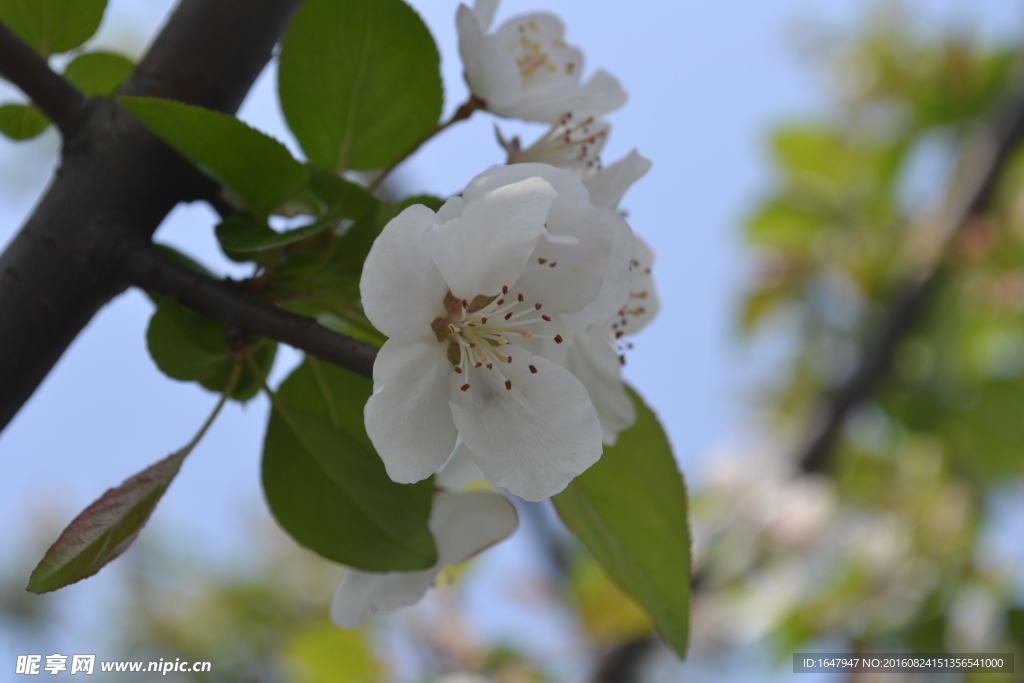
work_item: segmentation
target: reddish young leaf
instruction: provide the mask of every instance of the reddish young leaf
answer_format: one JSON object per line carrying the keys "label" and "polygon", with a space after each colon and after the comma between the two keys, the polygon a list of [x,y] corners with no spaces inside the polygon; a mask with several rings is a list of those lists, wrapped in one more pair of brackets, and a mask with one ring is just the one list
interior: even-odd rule
{"label": "reddish young leaf", "polygon": [[134,540],[180,468],[184,458],[191,449],[190,445],[143,470],[116,487],[108,490],[74,519],[49,549],[31,575],[27,590],[36,593],[44,593],[58,589],[94,575],[105,565],[123,553]]}

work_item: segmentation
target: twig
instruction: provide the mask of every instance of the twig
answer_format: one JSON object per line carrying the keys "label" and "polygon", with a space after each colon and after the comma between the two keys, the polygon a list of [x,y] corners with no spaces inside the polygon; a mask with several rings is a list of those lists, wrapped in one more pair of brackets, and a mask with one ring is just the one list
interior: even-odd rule
{"label": "twig", "polygon": [[69,137],[77,128],[77,115],[87,100],[77,89],[61,76],[52,71],[45,60],[0,22],[0,74],[23,91],[31,100],[58,128],[65,137]]}
{"label": "twig", "polygon": [[372,346],[333,331],[321,325],[314,319],[291,313],[255,297],[236,284],[217,280],[165,259],[149,247],[140,247],[129,255],[124,264],[123,274],[131,284],[161,294],[174,296],[182,303],[229,326],[240,328],[244,331],[286,343],[319,358],[366,377],[372,377],[372,369],[377,350]]}
{"label": "twig", "polygon": [[1024,136],[1024,72],[1018,78],[1010,98],[991,120],[981,125],[965,142],[958,173],[954,176],[938,215],[922,222],[925,244],[914,241],[917,258],[908,276],[896,287],[885,318],[870,338],[858,367],[846,383],[825,400],[812,433],[801,453],[798,461],[803,472],[820,472],[829,469],[835,442],[850,410],[872,393],[889,372],[894,351],[901,340],[914,329],[931,302],[946,271],[945,262],[952,239],[969,220],[985,208],[1008,158]]}

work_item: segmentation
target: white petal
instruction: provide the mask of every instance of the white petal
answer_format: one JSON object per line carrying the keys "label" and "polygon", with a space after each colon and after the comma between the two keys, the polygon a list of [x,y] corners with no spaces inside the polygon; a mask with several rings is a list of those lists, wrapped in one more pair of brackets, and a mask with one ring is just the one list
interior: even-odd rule
{"label": "white petal", "polygon": [[441,489],[449,491],[461,491],[472,485],[476,484],[482,481],[486,483],[486,478],[474,460],[469,450],[460,436],[450,457],[443,467],[436,475],[434,479],[435,486]]}
{"label": "white petal", "polygon": [[376,614],[386,614],[402,607],[410,606],[419,602],[433,583],[438,570],[436,566],[431,568],[415,572],[370,573],[352,569],[346,570],[335,593],[330,610],[331,620],[340,628],[357,628],[371,611]]}
{"label": "white petal", "polygon": [[[467,391],[454,390],[451,399],[452,414],[461,434],[481,469],[491,483],[529,501],[545,499],[564,489],[570,481],[599,459],[602,451],[600,425],[585,388],[571,373],[555,364],[514,346],[503,346],[500,351],[513,358],[513,363],[496,365],[494,370],[472,370],[466,380],[472,387]],[[513,384],[509,391],[498,372]],[[537,369],[536,373],[531,372],[530,365]]]}
{"label": "white petal", "polygon": [[460,4],[456,19],[460,54],[463,62],[466,81],[474,95],[484,100],[490,106],[511,106],[522,97],[522,81],[518,66],[512,54],[501,47],[494,36],[485,36],[477,16],[468,7]]}
{"label": "white petal", "polygon": [[435,214],[423,205],[413,205],[391,220],[376,239],[365,261],[360,282],[360,291],[364,310],[371,323],[386,336],[394,336],[420,329],[429,329],[430,322],[444,313],[443,301],[448,289],[441,274],[423,246],[423,236],[435,223]]}
{"label": "white petal", "polygon": [[473,12],[476,16],[484,33],[488,31],[493,22],[493,18],[498,5],[498,0],[475,0],[473,8]]}
{"label": "white petal", "polygon": [[536,12],[511,17],[495,30],[494,34],[506,49],[513,50],[518,48],[520,44],[520,36],[525,33],[533,40],[543,43],[547,43],[554,39],[564,39],[565,29],[563,22],[556,15],[543,12]]}
{"label": "white petal", "polygon": [[602,213],[602,217],[611,227],[611,245],[606,267],[602,275],[598,292],[594,298],[581,309],[576,312],[568,312],[562,317],[569,326],[581,331],[591,326],[604,326],[610,324],[617,314],[630,301],[631,283],[630,261],[633,250],[633,234],[625,220],[616,212],[606,209]]}
{"label": "white petal", "polygon": [[633,258],[631,264],[631,288],[630,299],[622,319],[627,321],[623,330],[628,334],[634,334],[647,325],[658,313],[660,306],[651,273],[654,257],[653,252],[646,243],[634,234],[633,241]]}
{"label": "white petal", "polygon": [[590,193],[591,201],[596,205],[603,208],[616,209],[626,191],[651,168],[651,161],[643,157],[634,149],[624,158],[604,168],[582,181]]}
{"label": "white petal", "polygon": [[541,178],[528,178],[519,182],[497,188],[476,199],[467,199],[460,218],[435,227],[424,238],[425,245],[452,292],[457,298],[472,299],[478,295],[494,295],[500,292],[503,285],[510,285],[518,279],[544,230],[544,223],[556,194],[551,185]]}
{"label": "white petal", "polygon": [[514,532],[518,525],[518,518],[514,506],[501,495],[489,491],[451,494],[435,493],[428,525],[436,540],[438,551],[438,562],[430,568],[413,572],[373,573],[350,569],[346,571],[335,593],[330,612],[331,620],[341,628],[357,628],[369,613],[384,614],[419,602],[433,583],[440,568],[447,565],[460,563],[506,538]]}
{"label": "white petal", "polygon": [[541,178],[557,191],[559,202],[583,205],[590,203],[588,191],[572,174],[544,163],[518,163],[513,165],[493,167],[471,179],[463,193],[463,198],[467,201],[476,200],[499,188],[532,178]]}
{"label": "white petal", "polygon": [[556,123],[567,113],[571,113],[578,120],[589,116],[600,117],[619,108],[625,103],[627,96],[616,79],[603,70],[595,73],[587,83],[582,86],[564,87],[559,88],[549,86],[525,90],[521,98],[510,105],[489,108],[493,112],[502,116],[532,121]]}
{"label": "white petal", "polygon": [[601,424],[604,444],[614,445],[619,433],[633,425],[637,419],[635,407],[625,390],[620,377],[621,363],[614,347],[614,339],[608,328],[593,328],[585,332],[569,332],[566,337],[567,355],[565,367],[576,376],[585,387],[594,406]]}
{"label": "white petal", "polygon": [[440,566],[459,564],[510,536],[518,526],[518,517],[514,507],[502,494],[486,491],[462,493],[435,493],[430,522],[430,526],[436,540]]}
{"label": "white petal", "polygon": [[400,483],[412,483],[430,476],[447,460],[456,442],[457,432],[447,405],[449,390],[448,376],[455,374],[446,357],[446,344],[438,342],[430,329],[426,327],[425,334],[391,337],[380,350],[374,364],[374,390],[365,407],[364,414],[367,432],[383,461],[390,479]]}

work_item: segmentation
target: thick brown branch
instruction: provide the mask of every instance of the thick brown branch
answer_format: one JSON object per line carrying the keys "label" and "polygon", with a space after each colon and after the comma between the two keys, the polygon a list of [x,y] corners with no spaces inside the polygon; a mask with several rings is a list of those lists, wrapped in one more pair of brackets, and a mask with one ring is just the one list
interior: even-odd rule
{"label": "thick brown branch", "polygon": [[82,94],[61,76],[52,71],[45,60],[0,22],[0,74],[23,91],[30,99],[58,128],[65,137],[71,136],[80,120],[78,116],[86,100]]}
{"label": "thick brown branch", "polygon": [[316,320],[291,313],[254,297],[239,285],[214,279],[183,266],[166,260],[149,247],[139,247],[124,261],[124,275],[131,284],[156,293],[173,296],[186,305],[229,326],[282,342],[363,376],[372,377],[372,369],[377,350],[372,346],[340,334],[320,325]]}
{"label": "thick brown branch", "polygon": [[815,428],[798,461],[803,472],[821,472],[829,468],[836,440],[851,409],[871,395],[889,373],[894,352],[901,340],[915,328],[930,304],[946,270],[945,259],[952,238],[974,216],[984,210],[1007,160],[1024,137],[1024,76],[1018,80],[1011,97],[990,121],[981,126],[966,140],[958,173],[951,183],[941,217],[927,221],[934,244],[924,245],[923,250],[927,255],[895,289],[885,317],[869,340],[859,364],[852,376],[842,387],[826,399]]}
{"label": "thick brown branch", "polygon": [[[80,128],[66,142],[60,169],[25,225],[0,257],[0,430],[10,421],[67,347],[100,307],[123,289],[121,265],[134,246],[147,242],[164,217],[177,203],[210,196],[211,182],[157,139],[110,100],[89,99],[82,109]],[[300,0],[183,0],[120,91],[124,94],[169,98],[225,112],[234,112],[265,65]]]}

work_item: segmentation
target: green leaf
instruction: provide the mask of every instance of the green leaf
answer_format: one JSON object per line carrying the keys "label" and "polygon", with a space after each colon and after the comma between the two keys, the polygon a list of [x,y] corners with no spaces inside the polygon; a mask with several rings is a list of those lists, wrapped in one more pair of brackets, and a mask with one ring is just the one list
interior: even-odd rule
{"label": "green leaf", "polygon": [[260,215],[269,215],[274,209],[299,193],[307,183],[308,171],[279,141],[250,127],[236,118],[216,112],[167,100],[130,97],[123,97],[118,100],[133,116],[191,162],[233,192],[248,206]]}
{"label": "green leaf", "polygon": [[104,566],[126,550],[148,520],[154,508],[178,472],[184,458],[192,449],[191,445],[144,469],[114,488],[108,490],[74,519],[48,550],[31,575],[27,590],[34,593],[43,593],[55,590],[94,575]]}
{"label": "green leaf", "polygon": [[687,650],[689,623],[690,549],[686,492],[682,477],[675,464],[668,441],[654,414],[633,391],[629,390],[638,412],[637,424],[620,434],[615,446],[605,447],[603,456],[596,464],[579,476],[561,493],[552,498],[561,519],[580,539],[617,585],[639,603],[649,615],[666,641],[681,658]]}
{"label": "green leaf", "polygon": [[435,212],[439,211],[444,204],[446,200],[436,196],[423,194],[424,195],[417,195],[404,199],[395,206],[395,214],[401,213],[406,208],[413,205],[423,205]]}
{"label": "green leaf", "polygon": [[9,104],[0,105],[0,133],[15,141],[22,141],[34,138],[43,133],[50,124],[49,120],[35,105]]}
{"label": "green leaf", "polygon": [[216,227],[216,237],[224,251],[244,254],[278,248],[294,243],[318,233],[336,221],[332,219],[321,219],[310,224],[282,232],[278,232],[250,214],[241,213],[233,216]]}
{"label": "green leaf", "polygon": [[367,215],[382,203],[364,188],[352,182],[345,180],[334,173],[328,172],[310,165],[309,190],[325,204],[321,213],[326,216],[359,220]]}
{"label": "green leaf", "polygon": [[430,509],[432,483],[429,479],[414,485],[398,485],[390,479],[366,435],[362,420],[363,406],[372,392],[372,381],[310,357],[281,385],[278,397],[285,412],[273,410],[265,439],[262,470],[263,486],[270,509],[280,524],[297,542],[334,561],[368,571],[406,571],[427,568],[437,561],[436,549],[427,525]]}
{"label": "green leaf", "polygon": [[99,27],[106,5],[106,0],[0,0],[0,20],[26,43],[43,56],[69,51],[81,45],[93,35]]}
{"label": "green leaf", "polygon": [[282,45],[279,70],[279,94],[285,119],[311,161],[323,168],[340,172],[347,169],[375,169],[389,166],[431,132],[439,119],[443,98],[437,49],[427,28],[417,14],[401,0],[306,0],[295,16]]}
{"label": "green leaf", "polygon": [[[234,364],[235,355],[227,343],[223,325],[184,308],[172,297],[161,299],[147,329],[147,346],[151,356],[160,370],[172,379],[197,382],[206,389],[220,393],[226,385]],[[275,342],[261,338],[252,343],[250,348],[265,377],[273,364],[277,346]],[[245,368],[230,398],[240,401],[247,401],[259,391],[259,380]]]}
{"label": "green leaf", "polygon": [[85,95],[104,97],[111,96],[131,72],[135,66],[133,61],[121,55],[108,52],[92,52],[78,55],[65,68],[64,77]]}

